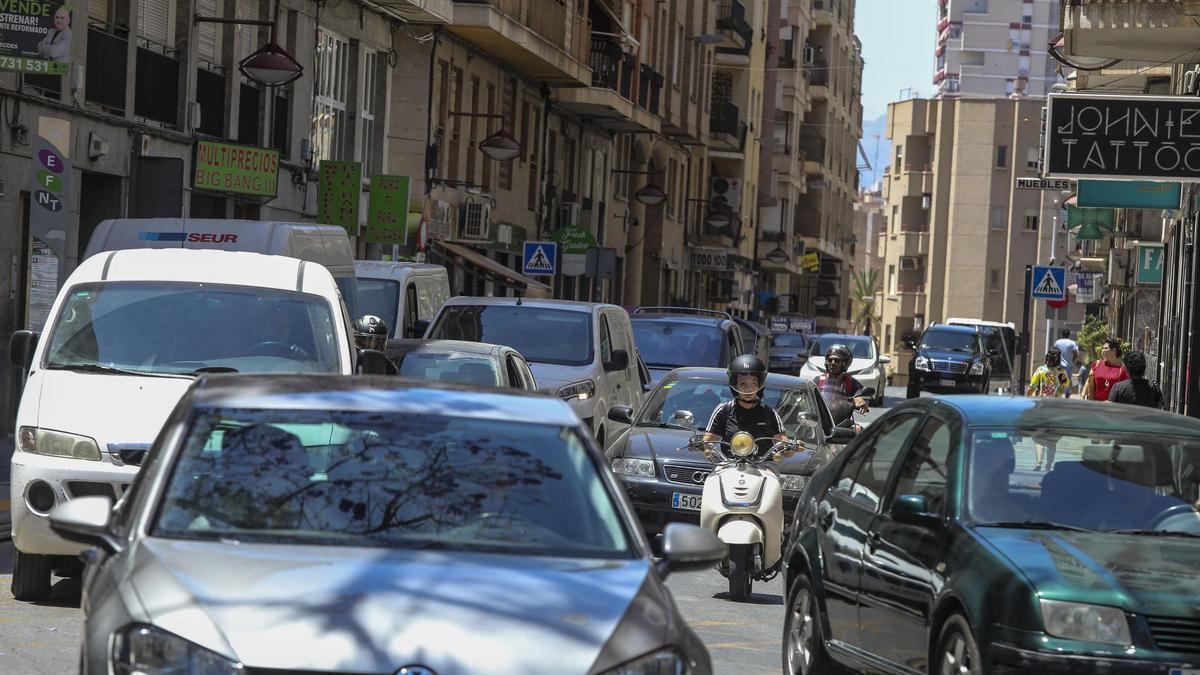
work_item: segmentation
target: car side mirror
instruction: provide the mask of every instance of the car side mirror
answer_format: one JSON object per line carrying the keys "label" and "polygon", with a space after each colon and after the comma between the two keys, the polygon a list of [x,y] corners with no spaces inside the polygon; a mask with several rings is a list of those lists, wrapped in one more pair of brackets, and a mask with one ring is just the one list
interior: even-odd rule
{"label": "car side mirror", "polygon": [[629,364],[629,355],[627,351],[622,349],[614,349],[608,361],[603,364],[604,370],[608,372],[618,371],[626,369]]}
{"label": "car side mirror", "polygon": [[388,362],[386,356],[381,351],[370,349],[360,349],[358,353],[358,357],[356,373],[368,375],[386,375]]}
{"label": "car side mirror", "polygon": [[900,523],[923,526],[931,526],[937,524],[939,519],[935,514],[929,513],[926,499],[923,495],[909,494],[903,494],[897,496],[891,508],[891,517],[893,521]]}
{"label": "car side mirror", "polygon": [[829,442],[842,444],[847,443],[853,440],[857,437],[857,433],[854,429],[845,427],[836,427],[835,425],[829,437]]}
{"label": "car side mirror", "polygon": [[30,370],[39,338],[38,333],[27,330],[20,330],[13,333],[10,339],[10,360],[12,364],[18,366],[25,371]]}
{"label": "car side mirror", "polygon": [[892,361],[890,357],[888,356],[880,356],[878,359],[878,363],[881,364],[888,364]]}
{"label": "car side mirror", "polygon": [[673,420],[678,424],[691,429],[695,427],[695,421],[694,414],[688,410],[677,410],[673,416]]}
{"label": "car side mirror", "polygon": [[49,515],[50,528],[58,535],[69,541],[100,548],[110,554],[117,554],[123,548],[119,539],[112,531],[110,525],[113,503],[110,498],[103,496],[88,496],[73,498],[54,507]]}
{"label": "car side mirror", "polygon": [[673,572],[705,569],[713,564],[725,559],[728,554],[727,546],[710,531],[695,525],[680,523],[670,523],[665,527],[661,548],[662,557],[655,565],[660,577],[664,578]]}
{"label": "car side mirror", "polygon": [[412,322],[407,331],[406,337],[410,339],[419,339],[424,337],[430,325],[430,320],[418,319]]}
{"label": "car side mirror", "polygon": [[621,424],[633,425],[633,407],[624,405],[614,405],[609,410],[608,415],[608,419]]}

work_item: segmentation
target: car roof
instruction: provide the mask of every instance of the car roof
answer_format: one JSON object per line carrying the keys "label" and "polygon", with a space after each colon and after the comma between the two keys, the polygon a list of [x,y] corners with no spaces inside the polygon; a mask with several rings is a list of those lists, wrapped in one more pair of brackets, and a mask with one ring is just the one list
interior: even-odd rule
{"label": "car roof", "polygon": [[1109,432],[1200,437],[1200,420],[1177,414],[1139,406],[1072,399],[1056,399],[1036,397],[970,395],[913,399],[895,409],[945,407],[954,410],[972,427],[1022,427],[1093,432]]}
{"label": "car roof", "polygon": [[978,334],[980,326],[955,325],[940,323],[936,323],[926,327],[926,332],[933,331],[958,333],[967,334]]}
{"label": "car roof", "polygon": [[579,424],[578,418],[565,401],[540,393],[384,376],[294,375],[206,375],[197,379],[191,390],[192,406],[199,408],[237,408],[283,410],[328,410],[445,416],[478,419],[511,421],[573,427]]}
{"label": "car roof", "polygon": [[632,323],[663,322],[677,324],[702,325],[716,327],[724,327],[731,323],[731,320],[715,316],[705,316],[689,314],[659,313],[640,313],[630,315]]}
{"label": "car roof", "polygon": [[603,308],[623,309],[616,305],[566,300],[534,298],[493,297],[457,296],[446,300],[445,305],[451,305],[470,306],[474,305],[521,306],[558,309],[582,312],[593,312]]}
{"label": "car roof", "polygon": [[[705,379],[717,380],[723,383],[728,382],[728,370],[719,368],[697,367],[681,367],[671,371],[664,376],[664,380],[669,378],[678,379]],[[769,372],[766,379],[768,384],[786,387],[808,386],[812,382],[805,378],[777,373]]]}
{"label": "car roof", "polygon": [[863,341],[874,341],[871,336],[843,334],[837,333],[826,333],[815,336],[809,339],[816,341],[817,340],[823,341],[830,340],[842,340],[862,342]]}
{"label": "car roof", "polygon": [[454,352],[459,352],[477,354],[496,355],[507,349],[505,346],[488,343],[454,340],[436,340],[416,338],[412,339],[399,339],[387,340],[386,349],[408,352],[419,351]]}
{"label": "car roof", "polygon": [[205,249],[158,249],[146,248],[105,251],[91,257],[80,264],[70,276],[71,283],[129,281],[170,281],[237,285],[328,294],[337,289],[329,271],[319,264],[285,256],[249,252]]}

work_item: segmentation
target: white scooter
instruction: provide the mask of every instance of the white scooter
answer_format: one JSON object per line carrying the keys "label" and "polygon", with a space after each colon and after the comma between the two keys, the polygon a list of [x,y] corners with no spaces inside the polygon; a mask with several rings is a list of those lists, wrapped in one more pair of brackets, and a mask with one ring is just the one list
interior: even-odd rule
{"label": "white scooter", "polygon": [[[703,447],[705,456],[716,461],[714,470],[705,481],[701,500],[701,527],[711,531],[728,546],[729,556],[717,566],[720,573],[728,579],[730,597],[736,601],[745,601],[751,596],[753,580],[770,581],[779,571],[784,523],[783,492],[778,473],[768,463],[782,461],[782,451],[801,449],[801,443],[765,438],[773,443],[769,450],[761,450],[756,440],[749,433],[739,432],[728,443],[721,441],[703,441],[704,433],[696,434],[689,443],[689,448]],[[678,424],[694,429],[694,417],[690,411],[680,410],[673,415]]]}

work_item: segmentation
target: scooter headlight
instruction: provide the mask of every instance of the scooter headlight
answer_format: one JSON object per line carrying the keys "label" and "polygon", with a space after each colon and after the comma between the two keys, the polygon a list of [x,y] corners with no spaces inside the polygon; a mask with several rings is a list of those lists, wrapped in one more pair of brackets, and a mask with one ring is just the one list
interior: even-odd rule
{"label": "scooter headlight", "polygon": [[755,444],[753,437],[749,434],[745,432],[739,432],[732,437],[731,444],[731,449],[734,455],[741,457],[745,457],[750,455],[754,452]]}

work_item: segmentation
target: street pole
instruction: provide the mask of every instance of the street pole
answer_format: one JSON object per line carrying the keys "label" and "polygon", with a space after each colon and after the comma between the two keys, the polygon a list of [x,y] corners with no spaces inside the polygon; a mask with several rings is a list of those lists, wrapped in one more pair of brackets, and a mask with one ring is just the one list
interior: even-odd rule
{"label": "street pole", "polygon": [[1021,346],[1022,344],[1020,372],[1018,378],[1018,386],[1016,390],[1016,395],[1024,395],[1026,387],[1026,379],[1028,368],[1030,332],[1031,296],[1033,265],[1026,265],[1023,294]]}
{"label": "street pole", "polygon": [[[1050,254],[1050,265],[1058,264],[1057,255],[1057,239],[1058,221],[1056,214],[1052,219],[1052,232]],[[1053,338],[1053,321],[1048,306],[1047,311],[1046,325],[1045,346],[1045,352],[1049,351]],[[1064,287],[1064,298],[1066,295],[1066,290]]]}

